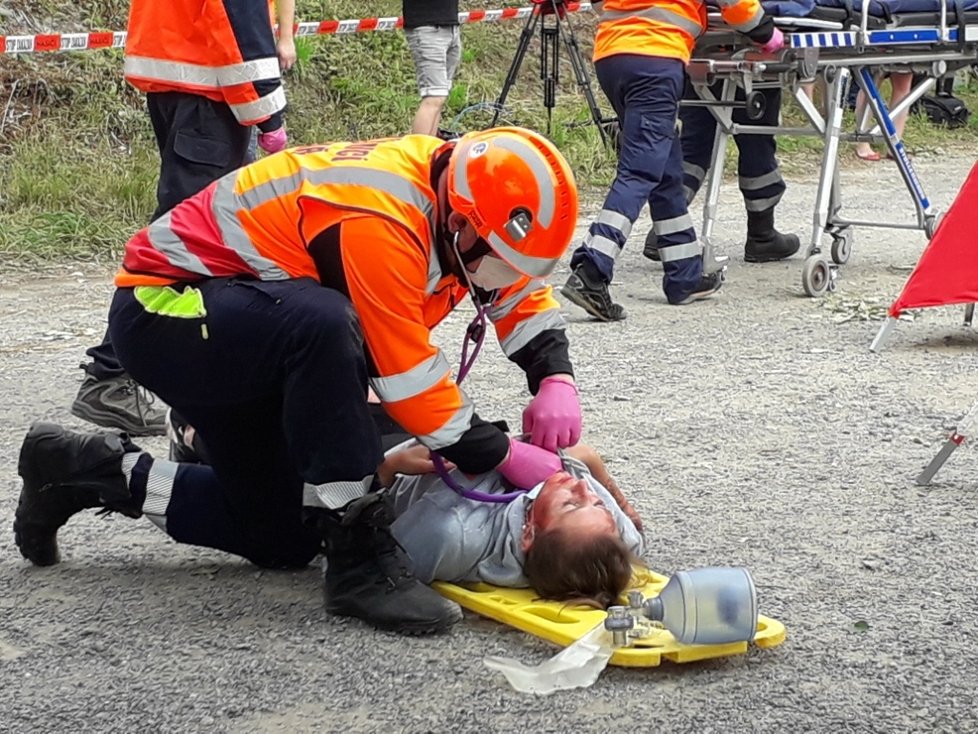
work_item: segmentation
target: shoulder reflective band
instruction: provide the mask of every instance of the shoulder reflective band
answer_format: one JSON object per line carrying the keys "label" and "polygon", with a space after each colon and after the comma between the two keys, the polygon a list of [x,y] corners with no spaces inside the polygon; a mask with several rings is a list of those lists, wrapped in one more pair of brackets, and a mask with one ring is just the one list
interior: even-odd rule
{"label": "shoulder reflective band", "polygon": [[639,10],[604,10],[600,17],[600,23],[604,23],[633,18],[640,18],[676,26],[695,39],[702,33],[703,29],[699,22],[695,20],[666,9],[657,7],[651,7]]}

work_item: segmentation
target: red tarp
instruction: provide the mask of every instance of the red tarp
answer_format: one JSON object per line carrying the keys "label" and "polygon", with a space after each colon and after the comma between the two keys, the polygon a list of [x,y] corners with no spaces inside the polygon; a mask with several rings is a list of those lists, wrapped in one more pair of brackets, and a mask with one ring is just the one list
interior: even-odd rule
{"label": "red tarp", "polygon": [[906,309],[933,306],[978,302],[978,163],[972,169],[954,201],[940,222],[937,229],[908,279],[900,295],[889,309],[889,316],[897,317]]}

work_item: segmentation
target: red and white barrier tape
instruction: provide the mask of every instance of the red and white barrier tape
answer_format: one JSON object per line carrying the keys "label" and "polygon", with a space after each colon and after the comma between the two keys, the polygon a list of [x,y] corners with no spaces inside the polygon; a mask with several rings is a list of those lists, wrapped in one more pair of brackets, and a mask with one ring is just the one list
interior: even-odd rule
{"label": "red and white barrier tape", "polygon": [[[105,32],[40,34],[36,35],[16,35],[0,36],[0,53],[16,54],[21,53],[75,51],[125,47],[126,31],[107,31]],[[403,24],[402,17],[371,18],[297,23],[296,36],[346,34],[373,31],[389,31],[401,28]],[[459,13],[459,24],[466,24],[524,18],[532,13],[532,7],[512,8],[468,11]],[[569,12],[585,11],[591,8],[591,2],[568,2],[565,6]]]}

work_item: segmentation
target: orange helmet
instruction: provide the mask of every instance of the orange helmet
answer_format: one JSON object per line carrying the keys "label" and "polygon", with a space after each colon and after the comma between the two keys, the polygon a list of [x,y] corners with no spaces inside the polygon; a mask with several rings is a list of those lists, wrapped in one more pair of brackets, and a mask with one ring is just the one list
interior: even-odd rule
{"label": "orange helmet", "polygon": [[503,127],[465,134],[455,145],[448,167],[448,198],[451,209],[466,217],[489,247],[512,268],[529,277],[542,278],[550,274],[572,240],[578,213],[578,192],[570,167],[556,147],[544,137],[530,130],[516,127]]}

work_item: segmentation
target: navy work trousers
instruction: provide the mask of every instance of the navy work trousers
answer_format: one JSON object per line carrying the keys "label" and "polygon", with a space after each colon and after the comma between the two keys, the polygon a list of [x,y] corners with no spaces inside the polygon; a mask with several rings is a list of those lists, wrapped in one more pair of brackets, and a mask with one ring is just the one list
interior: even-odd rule
{"label": "navy work trousers", "polygon": [[[599,59],[595,65],[597,79],[618,116],[621,128],[621,146],[615,179],[603,205],[604,212],[616,212],[633,224],[647,201],[656,226],[660,248],[696,243],[696,235],[687,211],[687,204],[682,184],[682,152],[676,124],[685,78],[684,64],[680,60],[639,55],[621,54]],[[679,259],[663,259],[664,274],[663,287],[670,301],[679,301],[697,287],[702,275],[702,253]],[[585,243],[574,252],[572,267],[590,260],[608,283],[612,280],[616,252],[602,251]],[[618,252],[624,246],[628,231],[598,219],[589,228],[589,240],[616,243]]]}
{"label": "navy work trousers", "polygon": [[[738,134],[733,137],[738,149],[738,169],[739,183],[747,211],[764,211],[777,205],[785,190],[785,184],[781,176],[776,156],[776,138],[772,135]],[[680,111],[684,177],[687,199],[691,201],[701,186],[710,167],[717,123],[709,108],[698,106],[683,106]],[[766,99],[763,117],[750,121],[744,108],[735,108],[732,115],[733,123],[748,125],[776,126],[779,120],[782,92],[776,88],[759,89]],[[695,92],[689,85],[685,94],[687,99],[697,99]],[[742,102],[745,98],[743,90],[738,87],[735,99]],[[714,95],[720,96],[721,82],[710,88]]]}
{"label": "navy work trousers", "polygon": [[367,372],[360,329],[348,298],[309,279],[267,282],[224,277],[176,287],[199,289],[205,315],[176,317],[148,311],[130,288],[117,290],[109,314],[111,336],[121,363],[134,379],[161,397],[195,428],[206,447],[210,466],[180,465],[167,515],[167,532],[178,541],[215,548],[240,555],[262,565],[304,565],[319,551],[321,537],[303,523],[303,485],[360,480],[373,473],[382,459],[380,438],[367,405]]}
{"label": "navy work trousers", "polygon": [[[253,129],[240,124],[227,104],[194,94],[178,92],[147,93],[147,106],[160,154],[160,172],[157,190],[157,207],[150,220],[154,221],[185,199],[197,193],[222,176],[241,167],[254,158],[250,149]],[[85,367],[86,371],[100,380],[121,376],[124,372],[114,351],[108,330],[102,342],[85,352],[93,361]]]}

